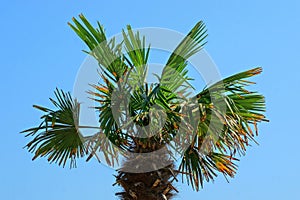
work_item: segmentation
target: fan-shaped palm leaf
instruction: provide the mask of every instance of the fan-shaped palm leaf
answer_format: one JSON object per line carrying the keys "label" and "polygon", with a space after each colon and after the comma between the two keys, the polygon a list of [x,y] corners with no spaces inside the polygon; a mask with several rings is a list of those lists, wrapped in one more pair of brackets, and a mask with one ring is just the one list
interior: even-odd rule
{"label": "fan-shaped palm leaf", "polygon": [[[208,87],[197,95],[200,111],[200,118],[198,132],[195,137],[194,141],[184,154],[183,159],[179,168],[179,172],[188,172],[182,174],[187,176],[187,181],[191,183],[193,187],[198,191],[199,185],[203,185],[204,176],[207,181],[212,180],[218,174],[215,172],[220,172],[227,176],[233,177],[236,170],[236,165],[232,162],[236,160],[235,153],[244,154],[250,141],[254,141],[254,130],[257,135],[257,123],[263,121],[267,121],[264,115],[262,114],[265,110],[265,102],[263,96],[255,92],[248,91],[245,87],[254,83],[244,80],[250,77],[261,73],[261,68],[255,68],[247,71],[242,72],[224,79]],[[215,122],[216,126],[210,124]],[[214,128],[219,126],[219,130]],[[212,115],[216,116],[214,119]]]}
{"label": "fan-shaped palm leaf", "polygon": [[39,157],[47,156],[49,162],[54,162],[59,164],[65,166],[67,160],[71,160],[70,166],[73,167],[76,165],[75,158],[82,157],[88,153],[88,149],[84,143],[84,137],[80,133],[78,129],[78,125],[79,109],[80,104],[75,100],[73,100],[69,93],[66,93],[61,90],[56,89],[55,94],[56,100],[49,98],[53,104],[58,110],[55,111],[50,109],[35,105],[34,107],[46,113],[41,117],[42,123],[37,127],[31,128],[23,131],[22,133],[27,133],[26,137],[31,136],[35,136],[34,139],[27,144],[26,147],[29,151],[35,153],[33,160]]}

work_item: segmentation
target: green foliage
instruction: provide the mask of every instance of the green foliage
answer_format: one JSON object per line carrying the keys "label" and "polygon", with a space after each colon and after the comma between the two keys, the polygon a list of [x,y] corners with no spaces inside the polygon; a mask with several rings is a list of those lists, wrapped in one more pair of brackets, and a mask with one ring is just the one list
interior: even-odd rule
{"label": "green foliage", "polygon": [[[205,44],[206,44],[205,39],[207,37],[205,24],[201,21],[197,23],[187,35],[179,44],[169,58],[163,71],[160,81],[162,85],[166,86],[169,90],[174,91],[178,90],[179,87],[183,86],[183,83],[187,83],[190,79],[188,76],[188,71],[186,68],[188,63],[188,59],[193,55],[200,51]],[[176,76],[173,76],[175,72]],[[187,85],[191,86],[190,84]]]}
{"label": "green foliage", "polygon": [[232,162],[238,159],[234,158],[237,152],[241,155],[245,155],[246,147],[249,145],[250,141],[254,141],[254,130],[258,135],[257,123],[263,121],[267,121],[264,115],[262,114],[265,110],[265,101],[263,96],[255,92],[248,91],[245,87],[253,83],[246,80],[248,78],[261,73],[262,68],[256,68],[231,76],[209,86],[194,97],[198,100],[200,110],[200,117],[198,131],[193,142],[185,153],[178,171],[184,171],[189,173],[182,174],[187,176],[187,181],[192,183],[192,185],[197,191],[199,188],[199,180],[202,187],[203,182],[203,177],[205,177],[206,181],[213,180],[214,176],[218,176],[216,172],[221,172],[223,175],[233,177],[236,172],[236,165]]}
{"label": "green foliage", "polygon": [[[182,159],[177,171],[194,189],[199,190],[205,180],[210,182],[220,173],[227,177],[233,177],[237,169],[237,155],[244,155],[247,147],[257,134],[257,123],[267,121],[264,115],[265,109],[264,95],[250,91],[246,88],[253,83],[246,79],[261,73],[262,69],[258,67],[229,77],[207,86],[204,90],[192,98],[195,105],[189,108],[182,104],[182,98],[179,94],[186,95],[186,88],[190,87],[188,72],[186,68],[189,58],[201,50],[205,44],[206,30],[203,22],[198,22],[179,44],[169,58],[158,83],[149,85],[144,82],[148,67],[147,63],[151,46],[147,47],[145,38],[134,32],[130,26],[122,32],[124,41],[116,45],[114,38],[108,41],[102,25],[98,22],[98,27],[94,28],[83,15],[79,15],[79,20],[73,18],[73,24],[68,24],[75,32],[88,46],[89,51],[85,51],[97,60],[101,71],[100,75],[102,82],[93,86],[89,92],[98,105],[94,108],[99,112],[100,130],[94,136],[84,137],[80,134],[78,121],[80,105],[77,101],[72,99],[69,93],[56,90],[55,95],[57,100],[50,99],[57,110],[53,110],[38,106],[33,106],[45,113],[42,117],[42,122],[39,126],[23,131],[28,136],[34,137],[26,146],[30,152],[35,153],[34,158],[48,156],[48,161],[57,163],[64,166],[69,158],[71,162],[71,167],[75,167],[75,158],[88,156],[87,160],[93,157],[97,157],[97,152],[102,152],[108,164],[113,165],[118,162],[118,148],[129,151],[138,146],[150,151],[167,144],[182,132],[177,142],[184,142],[185,137],[191,137],[191,144],[182,152]],[[156,104],[166,115],[166,121],[160,133],[146,140],[135,138],[129,134],[132,129],[125,123],[120,125],[119,118],[113,115],[113,105],[119,102],[128,102],[128,109],[120,110],[120,115],[127,115],[131,118],[130,122],[141,126],[147,124],[146,118],[151,112],[151,107]],[[183,114],[184,109],[188,110],[187,114]],[[121,51],[125,47],[126,54]]]}
{"label": "green foliage", "polygon": [[75,159],[81,157],[85,156],[87,152],[87,148],[83,141],[85,140],[80,133],[78,129],[79,115],[79,103],[75,100],[73,100],[69,93],[65,93],[62,91],[57,89],[55,92],[56,100],[49,98],[52,103],[58,110],[54,111],[50,109],[35,105],[33,106],[45,113],[41,118],[43,122],[37,127],[31,128],[23,131],[22,133],[27,133],[26,137],[30,136],[34,136],[33,140],[26,145],[29,152],[35,153],[33,160],[39,157],[47,156],[50,163],[54,162],[59,164],[65,166],[68,159],[71,160],[71,167],[75,167],[76,165]]}

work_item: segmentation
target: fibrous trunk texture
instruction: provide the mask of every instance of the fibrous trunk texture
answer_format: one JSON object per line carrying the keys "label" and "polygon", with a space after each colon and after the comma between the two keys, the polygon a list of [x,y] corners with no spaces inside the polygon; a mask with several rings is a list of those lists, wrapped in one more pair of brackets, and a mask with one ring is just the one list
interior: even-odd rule
{"label": "fibrous trunk texture", "polygon": [[[118,174],[116,177],[116,183],[113,185],[117,184],[123,188],[123,191],[115,194],[120,197],[121,200],[167,200],[171,199],[174,195],[174,191],[178,192],[176,188],[171,184],[175,179],[177,182],[176,175],[174,172],[174,166],[173,161],[170,160],[169,156],[166,151],[165,153],[157,155],[155,154],[151,155],[152,159],[147,159],[147,157],[132,156],[127,159],[120,170],[118,170]],[[152,152],[163,146],[153,144],[158,142],[147,140],[149,141],[145,143],[138,141],[135,142],[134,152],[144,153]],[[145,172],[142,170],[145,169]]]}

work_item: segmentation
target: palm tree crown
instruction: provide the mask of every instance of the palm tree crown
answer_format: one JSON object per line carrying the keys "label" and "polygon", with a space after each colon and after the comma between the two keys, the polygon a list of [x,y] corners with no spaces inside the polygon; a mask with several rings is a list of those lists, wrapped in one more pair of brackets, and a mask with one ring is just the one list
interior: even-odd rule
{"label": "palm tree crown", "polygon": [[[264,96],[245,88],[254,83],[247,80],[249,78],[262,72],[262,68],[258,67],[234,75],[209,85],[200,92],[187,98],[191,85],[187,67],[189,58],[203,48],[207,36],[205,24],[201,21],[196,24],[171,54],[161,74],[156,75],[158,79],[157,83],[147,84],[145,80],[147,75],[150,46],[146,45],[145,37],[140,36],[139,32],[134,32],[130,26],[122,31],[123,41],[118,44],[114,38],[108,40],[105,34],[103,26],[98,22],[98,27],[94,28],[83,15],[79,15],[80,22],[76,17],[69,25],[86,44],[90,50],[84,52],[94,57],[98,61],[101,80],[99,84],[94,84],[88,92],[90,96],[96,103],[95,109],[99,112],[99,127],[94,135],[84,136],[79,129],[85,127],[79,124],[80,108],[80,103],[68,93],[58,89],[55,92],[55,99],[49,98],[55,108],[54,110],[40,106],[33,106],[43,112],[41,125],[25,130],[26,137],[31,135],[32,139],[25,147],[34,154],[33,160],[39,157],[46,157],[50,163],[54,162],[64,167],[69,159],[71,167],[76,167],[76,159],[85,157],[87,161],[94,157],[100,161],[99,154],[102,154],[106,163],[113,166],[120,162],[120,156],[125,157],[116,177],[116,184],[121,185],[125,191],[116,194],[122,199],[171,199],[177,189],[172,185],[178,174],[197,191],[203,186],[204,181],[211,181],[220,173],[227,177],[234,177],[237,169],[237,155],[244,155],[247,147],[257,134],[257,122],[268,121],[263,114],[265,110]],[[179,155],[179,160],[174,159],[175,155]],[[155,127],[161,127],[157,133]]]}

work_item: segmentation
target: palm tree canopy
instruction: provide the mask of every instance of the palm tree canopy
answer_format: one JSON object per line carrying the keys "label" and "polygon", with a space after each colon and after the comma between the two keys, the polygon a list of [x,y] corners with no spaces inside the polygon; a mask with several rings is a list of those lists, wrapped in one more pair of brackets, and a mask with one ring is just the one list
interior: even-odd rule
{"label": "palm tree canopy", "polygon": [[[76,158],[84,157],[88,160],[93,157],[97,157],[97,152],[101,151],[104,155],[106,162],[112,165],[118,162],[118,149],[125,151],[132,151],[132,145],[139,143],[147,147],[149,141],[133,137],[130,133],[133,128],[114,115],[113,105],[120,102],[128,101],[128,108],[126,112],[133,124],[148,124],[151,106],[156,105],[166,114],[166,120],[160,133],[151,138],[162,146],[168,144],[177,136],[177,143],[183,141],[187,137],[192,137],[187,147],[177,151],[181,152],[182,157],[176,173],[181,173],[183,178],[196,190],[203,186],[203,182],[212,180],[220,173],[227,177],[233,177],[237,169],[237,155],[244,155],[247,147],[257,134],[257,122],[268,121],[263,114],[265,110],[265,103],[264,96],[256,92],[250,91],[246,87],[252,84],[248,79],[262,72],[262,68],[258,67],[234,75],[209,85],[190,99],[194,102],[186,114],[182,114],[185,108],[182,103],[182,97],[178,95],[187,93],[187,86],[191,86],[187,67],[189,58],[201,50],[205,44],[207,35],[205,26],[202,21],[198,22],[178,45],[170,56],[157,83],[153,84],[144,83],[148,68],[147,63],[151,47],[146,45],[145,37],[140,36],[139,32],[134,32],[130,26],[122,31],[123,41],[117,44],[115,38],[108,40],[102,25],[98,21],[98,25],[95,29],[82,14],[79,19],[73,18],[73,23],[68,23],[75,32],[86,44],[89,50],[84,51],[98,60],[102,82],[93,86],[89,92],[91,96],[97,103],[96,109],[99,113],[99,128],[93,136],[83,136],[80,132],[79,116],[80,104],[67,93],[57,89],[55,93],[56,100],[50,99],[54,106],[55,110],[38,106],[33,106],[44,113],[41,118],[42,122],[39,126],[22,131],[33,138],[26,146],[29,152],[35,153],[33,159],[40,157],[47,157],[49,162],[54,162],[65,167],[68,159],[72,167],[76,167]],[[174,70],[178,75],[174,77]],[[117,103],[114,99],[120,99]],[[125,54],[122,49],[126,50]]]}

